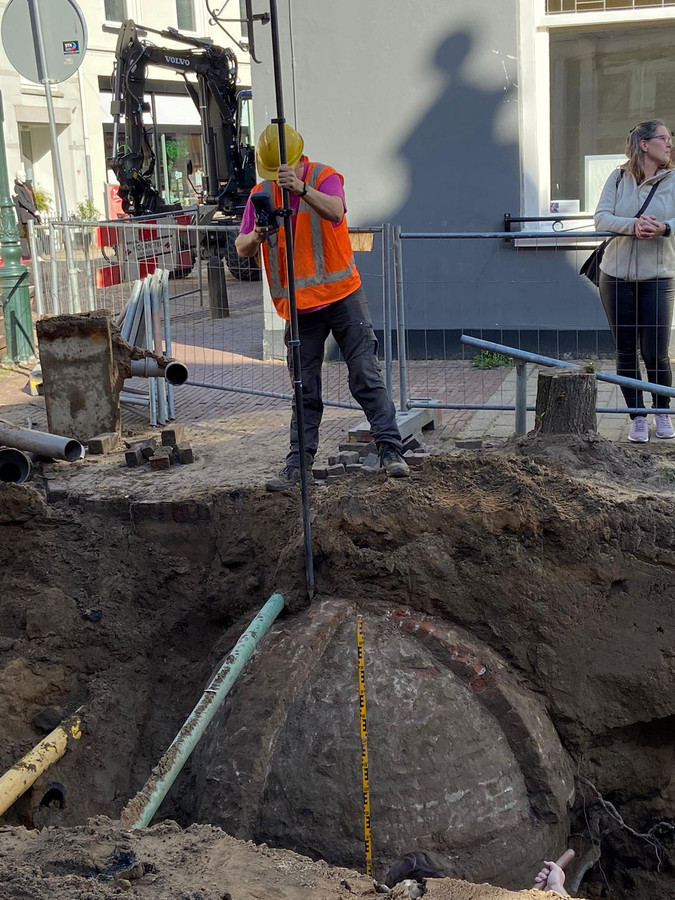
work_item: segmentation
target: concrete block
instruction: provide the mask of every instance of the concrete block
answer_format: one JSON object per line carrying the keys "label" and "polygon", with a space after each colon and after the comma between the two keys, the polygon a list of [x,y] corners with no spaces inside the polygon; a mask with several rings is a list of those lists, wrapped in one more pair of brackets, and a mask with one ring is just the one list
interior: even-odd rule
{"label": "concrete block", "polygon": [[127,467],[131,468],[140,466],[144,464],[146,458],[140,449],[130,449],[125,451],[125,460]]}
{"label": "concrete block", "polygon": [[[417,432],[438,427],[442,422],[441,410],[435,409],[422,408],[409,410],[405,412],[397,411],[396,416],[396,421],[403,440]],[[366,420],[349,431],[349,440],[367,442],[372,440],[372,435],[369,424]]]}
{"label": "concrete block", "polygon": [[36,324],[49,432],[85,442],[93,435],[108,433],[121,434],[121,421],[119,392],[124,376],[114,351],[110,317],[100,311],[90,313],[43,317]]}
{"label": "concrete block", "polygon": [[119,437],[117,433],[108,432],[96,435],[87,441],[87,447],[89,454],[94,455],[106,454],[114,451],[118,448],[119,442]]}
{"label": "concrete block", "polygon": [[173,449],[173,461],[184,465],[194,463],[194,454],[191,445],[187,442],[183,441],[175,446]]}
{"label": "concrete block", "polygon": [[347,451],[345,452],[341,452],[337,458],[337,462],[342,464],[346,467],[352,464],[358,463],[360,459],[360,454],[356,451]]}
{"label": "concrete block", "polygon": [[362,471],[363,467],[360,463],[355,463],[351,464],[347,464],[345,467],[346,474],[356,474]]}
{"label": "concrete block", "polygon": [[328,476],[327,466],[313,466],[312,473],[315,479],[321,480],[325,480]]}
{"label": "concrete block", "polygon": [[185,439],[185,428],[183,424],[174,423],[171,427],[163,429],[161,432],[161,441],[163,446],[168,446],[172,447],[183,442]]}
{"label": "concrete block", "polygon": [[457,439],[455,442],[455,447],[458,449],[478,449],[482,448],[483,444],[482,439]]}
{"label": "concrete block", "polygon": [[170,468],[172,460],[172,448],[168,447],[163,448],[159,448],[153,456],[149,460],[150,468],[153,470],[165,470]]}
{"label": "concrete block", "polygon": [[362,461],[362,465],[368,467],[379,468],[379,458],[376,453],[372,453],[365,457]]}
{"label": "concrete block", "polygon": [[327,463],[328,467],[337,465],[340,461],[337,455],[331,455],[327,457]]}
{"label": "concrete block", "polygon": [[148,459],[153,455],[160,445],[155,438],[147,438],[149,439],[137,440],[139,441],[126,442],[126,446],[131,450],[136,450],[140,451],[144,459]]}
{"label": "concrete block", "polygon": [[336,464],[327,466],[327,478],[336,477],[340,477],[345,475],[345,469],[344,465],[340,464]]}

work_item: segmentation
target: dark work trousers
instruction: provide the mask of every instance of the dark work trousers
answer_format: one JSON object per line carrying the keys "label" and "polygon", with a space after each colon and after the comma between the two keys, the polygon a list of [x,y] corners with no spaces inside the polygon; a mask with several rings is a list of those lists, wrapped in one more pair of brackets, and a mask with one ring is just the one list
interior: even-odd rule
{"label": "dark work trousers", "polygon": [[[602,303],[616,344],[617,358],[617,375],[641,380],[638,350],[641,355],[647,371],[647,380],[663,386],[672,386],[672,372],[669,354],[670,334],[673,312],[673,279],[666,278],[645,280],[636,282],[618,279],[601,272],[599,286]],[[643,392],[635,388],[621,387],[627,407],[644,408]],[[670,397],[653,393],[653,407],[667,410],[670,406]],[[636,413],[631,413],[631,418],[635,418]]]}
{"label": "dark work trousers", "polygon": [[[396,420],[395,407],[387,392],[377,354],[378,343],[372,325],[365,292],[361,287],[348,296],[317,311],[298,315],[302,380],[305,444],[307,455],[313,459],[318,448],[319,430],[323,412],[321,372],[326,338],[332,333],[348,366],[350,392],[361,406],[370,424],[373,437],[377,443],[387,443],[402,451],[402,443]],[[290,435],[290,450],[286,459],[287,466],[299,467],[298,431],[294,395]],[[292,352],[288,345],[291,323],[287,323],[284,339],[287,347],[287,364],[293,382]]]}

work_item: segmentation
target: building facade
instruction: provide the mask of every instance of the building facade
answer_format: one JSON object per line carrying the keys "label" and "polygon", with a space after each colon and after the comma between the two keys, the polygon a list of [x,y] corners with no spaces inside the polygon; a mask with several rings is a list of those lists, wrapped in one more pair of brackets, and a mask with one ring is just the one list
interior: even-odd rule
{"label": "building facade", "polygon": [[[67,204],[67,217],[77,213],[77,205],[89,199],[103,217],[112,212],[109,203],[115,179],[105,163],[112,150],[112,118],[110,112],[110,80],[114,65],[114,55],[120,23],[127,19],[159,31],[173,28],[189,36],[211,38],[216,45],[232,47],[240,60],[239,79],[243,87],[251,85],[248,57],[218,26],[209,23],[210,18],[203,0],[77,0],[87,25],[88,48],[81,66],[74,76],[52,88]],[[202,159],[200,120],[195,106],[188,94],[181,75],[169,69],[149,67],[146,98],[151,110],[146,118],[157,159],[157,186],[166,200],[190,203],[194,196],[187,178],[187,161],[191,159],[198,180]],[[53,215],[60,215],[52,158],[51,141],[43,86],[28,82],[11,67],[4,50],[0,50],[0,89],[4,98],[6,139],[10,184],[17,169],[23,168],[32,184],[50,198]],[[150,32],[145,38],[158,46],[178,49],[186,45]],[[235,40],[242,41],[242,25],[234,21],[226,26]],[[229,0],[227,17],[234,19],[240,15],[239,0]],[[0,0],[0,16],[4,11],[8,0]]]}
{"label": "building facade", "polygon": [[[592,212],[603,180],[622,159],[626,134],[637,121],[657,117],[675,127],[674,57],[675,5],[672,0],[374,0],[344,0],[338,5],[296,0],[280,8],[286,118],[303,133],[310,157],[331,163],[345,175],[350,225],[392,222],[407,232],[503,232],[505,215],[540,217],[557,211]],[[484,336],[551,354],[604,352],[612,346],[595,288],[577,274],[590,247],[561,236],[555,246],[535,239],[537,230],[551,223],[529,223],[528,236],[509,243],[493,240],[404,242],[407,319],[411,349],[428,354],[436,344],[446,353],[462,331],[480,331]],[[264,65],[252,67],[257,132],[275,114],[269,31],[256,25],[256,50]],[[370,279],[371,299],[381,291],[376,279]]]}

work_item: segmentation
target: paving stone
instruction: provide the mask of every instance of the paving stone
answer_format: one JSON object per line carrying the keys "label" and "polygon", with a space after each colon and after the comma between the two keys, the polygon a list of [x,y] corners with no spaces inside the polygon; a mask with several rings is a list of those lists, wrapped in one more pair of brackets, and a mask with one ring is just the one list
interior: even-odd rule
{"label": "paving stone", "polygon": [[69,489],[66,484],[55,481],[48,480],[46,486],[47,500],[50,504],[68,500],[69,496]]}
{"label": "paving stone", "polygon": [[141,449],[130,449],[125,451],[125,460],[127,467],[132,468],[140,466],[145,463],[146,459]]}
{"label": "paving stone", "polygon": [[483,445],[482,439],[456,439],[455,444],[456,448],[461,449],[480,449]]}
{"label": "paving stone", "polygon": [[417,467],[422,465],[430,456],[430,454],[424,453],[417,453],[413,452],[409,454],[407,452],[405,455],[405,460],[408,465],[412,467]]}
{"label": "paving stone", "polygon": [[175,446],[173,449],[173,461],[184,465],[194,463],[194,454],[193,449],[189,443],[184,441]]}
{"label": "paving stone", "polygon": [[147,459],[154,454],[160,445],[156,438],[149,438],[141,440],[129,442],[125,442],[126,446],[131,450],[139,450],[145,459]]}
{"label": "paving stone", "polygon": [[119,445],[119,435],[114,432],[110,433],[102,433],[91,438],[87,442],[87,446],[88,452],[92,455],[97,455],[106,454],[115,451]]}
{"label": "paving stone", "polygon": [[377,454],[372,453],[365,457],[362,461],[363,466],[377,468],[379,468],[379,458]]}
{"label": "paving stone", "polygon": [[360,454],[356,451],[346,451],[340,453],[338,457],[337,462],[341,463],[346,467],[349,465],[358,463],[360,459]]}
{"label": "paving stone", "polygon": [[165,470],[170,468],[172,460],[172,450],[169,446],[164,448],[159,448],[157,452],[149,459],[150,468],[153,470]]}
{"label": "paving stone", "polygon": [[330,478],[330,477],[343,476],[345,475],[345,467],[340,463],[336,464],[327,466],[327,477]]}
{"label": "paving stone", "polygon": [[345,465],[345,470],[347,474],[355,474],[359,473],[363,470],[363,466],[359,463],[354,463]]}
{"label": "paving stone", "polygon": [[185,437],[185,427],[183,424],[175,423],[170,427],[166,428],[161,431],[161,441],[163,446],[170,446],[172,447],[184,441]]}
{"label": "paving stone", "polygon": [[325,480],[328,476],[327,466],[316,466],[312,468],[312,473],[315,479],[321,480]]}

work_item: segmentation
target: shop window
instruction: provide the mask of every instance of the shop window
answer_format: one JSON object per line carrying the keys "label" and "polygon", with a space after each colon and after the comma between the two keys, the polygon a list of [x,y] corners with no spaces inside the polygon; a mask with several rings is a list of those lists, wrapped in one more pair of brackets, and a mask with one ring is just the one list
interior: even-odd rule
{"label": "shop window", "polygon": [[668,26],[642,26],[630,25],[601,29],[552,31],[550,35],[551,159],[551,199],[578,199],[581,210],[594,211],[600,190],[610,171],[625,159],[623,149],[627,133],[639,121],[658,118],[675,128],[675,61],[672,50],[675,39],[675,24]]}

